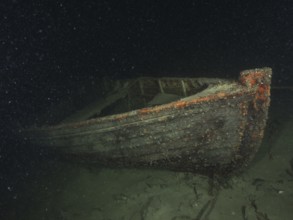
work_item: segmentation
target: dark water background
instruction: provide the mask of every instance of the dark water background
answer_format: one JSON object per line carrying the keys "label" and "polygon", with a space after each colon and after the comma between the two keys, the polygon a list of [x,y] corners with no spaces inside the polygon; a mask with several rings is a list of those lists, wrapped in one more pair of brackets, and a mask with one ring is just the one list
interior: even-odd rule
{"label": "dark water background", "polygon": [[42,176],[48,175],[56,169],[55,158],[43,149],[36,149],[18,138],[18,128],[33,121],[40,112],[61,102],[64,98],[80,95],[85,87],[105,77],[112,79],[120,79],[141,76],[189,76],[237,78],[240,70],[266,66],[273,67],[273,86],[293,86],[293,70],[293,3],[289,1],[126,1],[28,1],[14,0],[0,2],[1,17],[0,36],[1,45],[0,74],[1,115],[0,176],[0,210],[2,214],[21,200],[24,190],[29,184],[38,185]]}

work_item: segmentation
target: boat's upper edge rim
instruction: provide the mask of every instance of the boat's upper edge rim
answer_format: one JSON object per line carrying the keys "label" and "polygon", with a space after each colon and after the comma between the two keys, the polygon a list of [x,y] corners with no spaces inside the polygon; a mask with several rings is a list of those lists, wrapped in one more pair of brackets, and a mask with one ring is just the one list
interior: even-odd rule
{"label": "boat's upper edge rim", "polygon": [[[223,86],[223,82],[233,84],[233,88],[229,88],[229,90],[212,93],[209,95],[200,97],[199,95],[201,92],[191,96],[169,103],[152,107],[147,107],[130,111],[129,112],[121,113],[103,117],[90,119],[82,121],[76,122],[53,125],[38,127],[34,127],[26,129],[25,130],[62,129],[62,128],[75,127],[89,126],[90,125],[107,121],[117,121],[122,120],[126,118],[135,116],[139,115],[150,114],[165,110],[172,108],[184,108],[194,104],[199,104],[205,102],[214,101],[222,99],[226,99],[232,97],[236,97],[244,94],[255,93],[257,89],[254,85],[246,85],[242,82],[240,78],[239,81],[222,80],[222,84]],[[240,73],[240,77],[243,75],[248,74],[255,73],[261,71],[267,72],[267,71],[271,73],[271,68],[267,67],[262,68],[258,68],[249,70],[245,70]],[[186,100],[191,97],[194,96],[194,98]],[[211,87],[217,86],[221,83],[215,85]],[[211,88],[209,86],[206,90]],[[172,76],[168,78],[173,78]],[[214,77],[210,79],[215,79]]]}

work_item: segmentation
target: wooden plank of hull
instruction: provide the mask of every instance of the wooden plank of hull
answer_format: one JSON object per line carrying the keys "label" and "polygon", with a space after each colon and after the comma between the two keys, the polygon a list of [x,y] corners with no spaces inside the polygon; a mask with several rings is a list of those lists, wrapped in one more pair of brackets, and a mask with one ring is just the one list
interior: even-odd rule
{"label": "wooden plank of hull", "polygon": [[166,168],[174,170],[195,171],[203,171],[210,170],[227,173],[247,164],[255,154],[260,144],[267,117],[269,102],[271,68],[265,68],[241,72],[240,83],[219,86],[211,92],[207,92],[175,102],[150,108],[145,108],[121,114],[75,123],[37,129],[29,132],[31,141],[36,144],[51,147],[73,158],[80,159],[109,166]]}

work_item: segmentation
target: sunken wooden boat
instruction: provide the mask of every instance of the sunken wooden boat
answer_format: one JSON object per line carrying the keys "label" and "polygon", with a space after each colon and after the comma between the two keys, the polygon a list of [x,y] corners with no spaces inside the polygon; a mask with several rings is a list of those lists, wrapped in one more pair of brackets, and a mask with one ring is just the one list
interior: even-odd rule
{"label": "sunken wooden boat", "polygon": [[104,165],[108,167],[148,167],[195,172],[203,172],[211,170],[215,172],[228,173],[247,165],[255,155],[261,143],[263,137],[267,119],[270,100],[271,68],[265,68],[247,70],[240,73],[239,80],[231,80],[208,78],[141,78],[120,82],[119,86],[104,98],[87,106],[54,125],[45,125],[38,127],[31,127],[23,130],[24,137],[36,145],[47,147],[71,159]]}

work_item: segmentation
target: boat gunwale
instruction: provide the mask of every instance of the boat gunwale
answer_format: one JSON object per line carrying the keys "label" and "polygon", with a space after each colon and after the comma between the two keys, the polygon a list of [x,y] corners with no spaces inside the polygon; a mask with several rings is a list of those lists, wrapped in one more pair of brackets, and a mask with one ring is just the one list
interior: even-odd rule
{"label": "boat gunwale", "polygon": [[[267,77],[271,78],[271,68],[267,67],[259,68],[245,70],[240,73],[240,78],[237,80],[214,78],[209,78],[201,77],[195,78],[165,77],[158,78],[148,77],[140,77],[134,80],[137,81],[144,79],[154,79],[161,80],[159,79],[192,80],[202,80],[202,82],[207,81],[204,83],[209,84],[207,88],[199,92],[176,101],[164,104],[151,107],[145,107],[121,113],[100,117],[74,122],[62,123],[51,125],[36,126],[25,128],[24,130],[29,132],[34,131],[49,131],[63,129],[72,129],[95,125],[95,124],[111,122],[122,122],[133,117],[137,117],[141,118],[147,115],[152,115],[159,112],[171,109],[180,109],[205,102],[216,101],[222,99],[227,99],[233,97],[241,96],[247,94],[255,95],[257,99],[267,99],[263,94],[258,94],[261,87],[263,90],[262,83],[258,81],[260,81],[262,77]],[[227,89],[216,92],[212,92],[209,94],[200,96],[202,93],[212,88],[221,85],[228,85],[232,87]],[[270,85],[265,91],[261,91],[262,93],[270,90]],[[195,96],[191,99],[189,98]]]}

